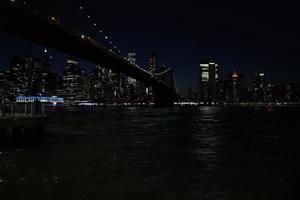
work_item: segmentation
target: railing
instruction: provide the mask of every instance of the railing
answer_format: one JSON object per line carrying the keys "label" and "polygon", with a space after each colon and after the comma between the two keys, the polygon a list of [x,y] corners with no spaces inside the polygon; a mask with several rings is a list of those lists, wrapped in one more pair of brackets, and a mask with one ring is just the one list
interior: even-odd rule
{"label": "railing", "polygon": [[[6,104],[7,105],[2,105],[0,111],[0,119],[8,119],[27,118],[34,118],[40,116],[45,116],[45,105],[43,104],[37,104],[37,102],[33,102],[35,103],[24,103],[23,105],[14,103]],[[17,106],[18,104],[18,108]]]}

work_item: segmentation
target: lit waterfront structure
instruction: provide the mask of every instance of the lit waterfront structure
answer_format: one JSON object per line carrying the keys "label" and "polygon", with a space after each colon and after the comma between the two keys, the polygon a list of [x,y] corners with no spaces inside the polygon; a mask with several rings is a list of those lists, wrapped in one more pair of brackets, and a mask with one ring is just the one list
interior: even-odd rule
{"label": "lit waterfront structure", "polygon": [[200,96],[200,100],[204,102],[216,102],[217,100],[217,95],[219,76],[219,71],[218,67],[219,67],[217,63],[209,61],[205,61],[200,64],[199,73],[199,77],[200,81],[199,82]]}
{"label": "lit waterfront structure", "polygon": [[36,102],[47,103],[55,104],[60,103],[64,103],[64,98],[58,97],[53,97],[37,96],[19,96],[17,97],[16,98],[16,103],[32,103]]}
{"label": "lit waterfront structure", "polygon": [[255,73],[253,79],[253,101],[256,102],[265,102],[266,100],[266,80],[265,73],[259,72],[261,73]]}

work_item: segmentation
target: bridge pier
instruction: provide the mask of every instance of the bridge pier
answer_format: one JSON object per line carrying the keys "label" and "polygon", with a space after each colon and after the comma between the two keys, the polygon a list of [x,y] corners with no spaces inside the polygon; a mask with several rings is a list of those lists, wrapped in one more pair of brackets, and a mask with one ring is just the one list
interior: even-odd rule
{"label": "bridge pier", "polygon": [[163,90],[158,88],[153,88],[153,90],[154,102],[155,106],[165,106],[165,107],[169,106],[173,106],[175,101],[175,96],[173,92],[167,90]]}

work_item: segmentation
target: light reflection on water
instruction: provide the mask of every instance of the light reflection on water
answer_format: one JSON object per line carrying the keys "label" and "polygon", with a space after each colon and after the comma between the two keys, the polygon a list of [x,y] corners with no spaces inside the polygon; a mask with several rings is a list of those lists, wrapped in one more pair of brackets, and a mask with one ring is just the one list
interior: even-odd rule
{"label": "light reflection on water", "polygon": [[297,163],[299,159],[298,150],[299,135],[297,133],[299,108],[272,108],[272,113],[268,108],[212,107],[199,107],[150,108],[144,107],[116,108],[107,108],[87,109],[51,112],[54,117],[45,127],[52,135],[42,143],[32,146],[26,146],[0,150],[0,195],[10,199],[34,198],[40,199],[189,199],[295,199],[296,177],[299,173]]}

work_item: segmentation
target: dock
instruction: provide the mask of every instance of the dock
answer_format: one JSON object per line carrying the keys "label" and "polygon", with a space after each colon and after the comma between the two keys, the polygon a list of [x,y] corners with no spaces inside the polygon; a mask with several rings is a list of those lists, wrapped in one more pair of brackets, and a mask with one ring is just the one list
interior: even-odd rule
{"label": "dock", "polygon": [[[35,107],[31,105],[26,104],[23,110],[16,109],[15,105],[11,105],[5,109],[2,109],[2,112],[0,114],[0,144],[14,142],[19,141],[23,142],[30,141],[40,140],[45,133],[43,126],[46,121],[51,118],[44,113],[44,108],[39,109],[35,109]],[[31,107],[31,109],[27,109],[27,107]],[[4,114],[3,110],[7,111]],[[39,112],[35,111],[39,110]]]}

